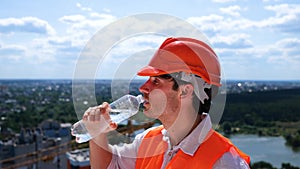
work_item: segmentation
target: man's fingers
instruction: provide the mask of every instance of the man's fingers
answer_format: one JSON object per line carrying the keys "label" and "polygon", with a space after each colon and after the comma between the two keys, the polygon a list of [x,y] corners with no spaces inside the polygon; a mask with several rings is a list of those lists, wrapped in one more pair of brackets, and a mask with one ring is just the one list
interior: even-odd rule
{"label": "man's fingers", "polygon": [[95,121],[100,121],[101,120],[101,116],[100,109],[97,109],[96,112],[95,117]]}
{"label": "man's fingers", "polygon": [[110,112],[110,107],[108,103],[106,102],[105,102],[101,104],[101,105],[93,107],[88,108],[85,112],[83,116],[83,119],[85,126],[90,134],[90,135],[95,136],[99,135],[101,133],[106,133],[113,130],[117,129],[117,124],[111,120],[109,112]]}
{"label": "man's fingers", "polygon": [[106,102],[102,103],[101,105],[93,107],[89,107],[85,112],[83,116],[83,120],[88,121],[94,122],[95,121],[100,121],[102,117],[103,118],[104,118],[107,123],[108,123],[112,120],[110,120],[109,111],[110,108],[108,103]]}
{"label": "man's fingers", "polygon": [[87,121],[88,120],[88,116],[89,116],[92,109],[92,107],[89,107],[85,112],[82,118],[82,120]]}
{"label": "man's fingers", "polygon": [[95,121],[96,109],[97,108],[93,108],[90,112],[89,119],[89,121]]}
{"label": "man's fingers", "polygon": [[101,114],[104,114],[109,112],[109,104],[107,102],[103,102],[102,104],[97,107],[98,108],[99,108]]}
{"label": "man's fingers", "polygon": [[101,115],[102,115],[107,123],[109,123],[111,120],[109,113],[110,109],[110,107],[108,103],[106,102],[103,103],[103,104],[99,106],[100,108]]}
{"label": "man's fingers", "polygon": [[109,124],[109,127],[113,130],[117,129],[118,125],[117,123],[111,121]]}

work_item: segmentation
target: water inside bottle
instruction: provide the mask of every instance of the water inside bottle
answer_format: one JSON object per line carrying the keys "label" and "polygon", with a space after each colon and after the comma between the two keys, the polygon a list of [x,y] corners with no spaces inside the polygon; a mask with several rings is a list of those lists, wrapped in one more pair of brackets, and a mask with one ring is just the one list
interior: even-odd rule
{"label": "water inside bottle", "polygon": [[112,121],[116,123],[119,123],[123,121],[128,119],[133,113],[136,113],[131,111],[133,110],[128,109],[130,110],[126,109],[112,109],[110,112],[110,116]]}
{"label": "water inside bottle", "polygon": [[73,136],[83,134],[88,133],[88,132],[83,123],[82,124],[82,120],[79,121],[73,125],[71,129],[71,133]]}

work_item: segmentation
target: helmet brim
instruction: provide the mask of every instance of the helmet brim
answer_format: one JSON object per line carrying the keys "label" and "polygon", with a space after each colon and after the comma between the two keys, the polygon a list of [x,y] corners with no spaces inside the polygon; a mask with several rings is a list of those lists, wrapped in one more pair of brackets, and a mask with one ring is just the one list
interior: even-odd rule
{"label": "helmet brim", "polygon": [[168,72],[158,69],[148,65],[149,66],[146,66],[139,70],[137,73],[138,76],[157,76],[165,74],[168,74]]}

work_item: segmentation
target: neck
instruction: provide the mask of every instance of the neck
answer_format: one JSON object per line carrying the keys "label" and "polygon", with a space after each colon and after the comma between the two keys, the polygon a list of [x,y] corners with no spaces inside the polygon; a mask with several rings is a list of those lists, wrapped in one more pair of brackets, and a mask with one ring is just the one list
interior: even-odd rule
{"label": "neck", "polygon": [[188,115],[186,114],[182,116],[177,118],[175,122],[170,126],[165,126],[165,127],[168,132],[169,138],[170,136],[170,141],[172,146],[177,145],[187,136],[195,129],[202,120],[201,115],[193,111],[192,112],[188,112]]}

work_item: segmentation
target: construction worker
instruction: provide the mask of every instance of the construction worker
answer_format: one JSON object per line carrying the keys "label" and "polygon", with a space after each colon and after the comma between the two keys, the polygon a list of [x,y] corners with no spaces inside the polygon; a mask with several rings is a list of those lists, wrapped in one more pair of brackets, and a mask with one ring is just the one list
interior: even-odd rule
{"label": "construction worker", "polygon": [[216,53],[205,43],[196,39],[180,37],[182,38],[167,38],[156,52],[147,66],[138,71],[138,76],[149,76],[149,78],[139,89],[144,96],[143,111],[146,116],[157,119],[161,122],[161,126],[151,128],[136,136],[135,140],[130,144],[124,144],[123,146],[109,145],[106,136],[107,132],[117,129],[117,124],[111,121],[109,115],[109,107],[108,103],[104,103],[100,106],[87,110],[83,116],[83,120],[89,130],[93,129],[93,122],[108,123],[107,128],[103,133],[93,133],[96,137],[90,141],[90,163],[92,168],[122,168],[127,169],[138,168],[136,169],[184,168],[191,169],[196,168],[207,169],[212,168],[216,169],[220,168],[229,169],[245,169],[249,168],[250,158],[219,133],[213,130],[209,112],[212,97],[219,86],[221,86],[220,79],[220,66]]}

